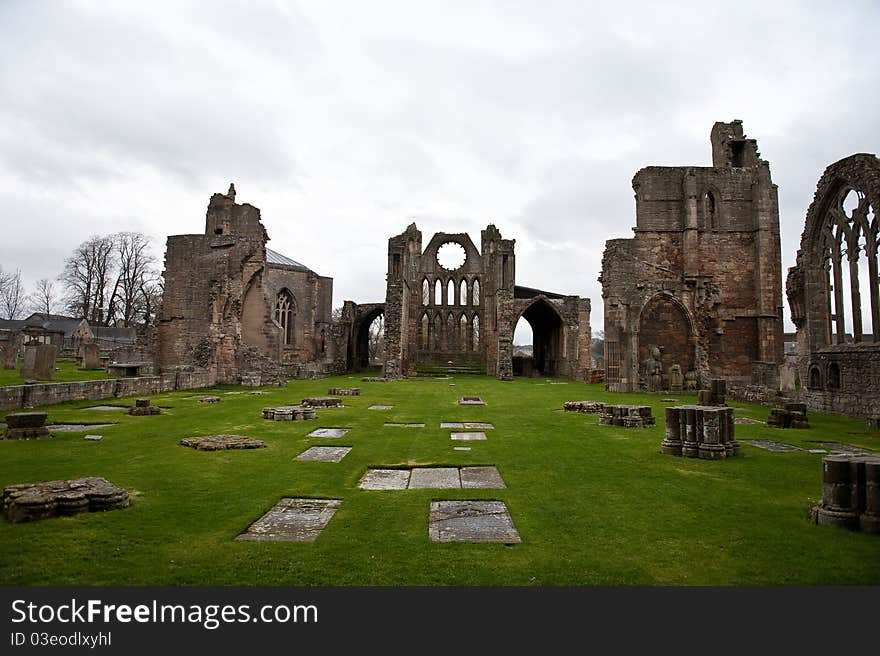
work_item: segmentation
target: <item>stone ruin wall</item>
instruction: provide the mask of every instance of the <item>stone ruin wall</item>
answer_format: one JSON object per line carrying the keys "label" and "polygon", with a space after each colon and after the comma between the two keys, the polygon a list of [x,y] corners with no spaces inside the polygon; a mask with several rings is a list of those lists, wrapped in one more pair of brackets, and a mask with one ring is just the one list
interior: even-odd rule
{"label": "stone ruin wall", "polygon": [[[818,183],[814,198],[808,210],[795,266],[789,269],[786,289],[798,339],[798,372],[801,383],[801,398],[810,409],[868,418],[880,418],[880,282],[877,271],[878,225],[877,213],[880,209],[880,161],[874,154],[854,154],[828,166]],[[859,272],[861,285],[855,288],[858,302],[850,304],[849,312],[834,313],[835,295],[852,295],[854,291],[844,278],[835,286],[835,268],[851,269],[865,263],[865,258],[869,262]],[[858,206],[848,214],[842,203],[852,190],[858,198]],[[842,242],[837,246],[835,232],[843,228]],[[854,330],[857,319],[862,325],[862,331]],[[869,295],[862,297],[861,293],[866,287]]]}
{"label": "stone ruin wall", "polygon": [[[741,124],[716,123],[712,131],[714,167],[649,167],[639,171],[633,179],[638,214],[634,238],[606,241],[601,280],[605,305],[606,387],[613,391],[633,391],[645,386],[644,364],[653,345],[660,347],[663,376],[672,364],[681,364],[683,373],[695,371],[698,385],[716,376],[741,384],[755,383],[773,388],[777,386],[777,366],[782,362],[781,265],[776,187],[771,181],[768,163],[760,159],[754,141],[743,138]],[[740,150],[733,167],[730,143]]]}

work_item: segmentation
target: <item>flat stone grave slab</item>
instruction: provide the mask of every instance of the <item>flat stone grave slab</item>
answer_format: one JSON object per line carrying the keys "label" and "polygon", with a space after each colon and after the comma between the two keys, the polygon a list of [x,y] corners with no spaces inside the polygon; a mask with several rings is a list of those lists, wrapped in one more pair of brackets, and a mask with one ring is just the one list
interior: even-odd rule
{"label": "flat stone grave slab", "polygon": [[451,434],[451,439],[461,441],[471,441],[486,440],[487,438],[486,433],[479,431],[481,432],[457,432]]}
{"label": "flat stone grave slab", "polygon": [[106,423],[104,424],[57,424],[46,426],[52,432],[84,432],[90,430],[98,430],[116,425],[112,423]]}
{"label": "flat stone grave slab", "polygon": [[429,524],[429,539],[434,542],[495,542],[509,544],[521,543],[521,539],[513,524],[506,505],[500,501],[434,501],[430,503]]}
{"label": "flat stone grave slab", "polygon": [[346,435],[351,430],[347,428],[318,428],[309,433],[307,437],[326,438],[340,438]]}
{"label": "flat stone grave slab", "polygon": [[235,538],[238,541],[278,541],[313,542],[329,522],[342,500],[328,499],[282,498],[272,509],[248,527],[246,531]]}
{"label": "flat stone grave slab", "polygon": [[387,427],[393,427],[414,428],[424,428],[426,424],[422,423],[385,423],[384,426]]}
{"label": "flat stone grave slab", "polygon": [[359,482],[358,487],[365,490],[402,490],[406,489],[410,478],[410,469],[368,469]]}
{"label": "flat stone grave slab", "polygon": [[210,404],[219,403],[222,399],[218,396],[205,396],[198,399],[199,403]]}
{"label": "flat stone grave slab", "polygon": [[390,405],[373,405],[368,407],[368,410],[389,410],[394,408],[394,406]]}
{"label": "flat stone grave slab", "polygon": [[454,451],[471,451],[473,447],[455,446],[453,448]]}
{"label": "flat stone grave slab", "polygon": [[490,423],[476,422],[463,422],[463,429],[474,430],[494,430],[494,425]]}
{"label": "flat stone grave slab", "polygon": [[344,446],[339,447],[321,446],[315,446],[309,448],[297,456],[295,460],[302,461],[327,462],[336,463],[340,462],[352,449],[352,447]]}
{"label": "flat stone grave slab", "polygon": [[457,489],[461,487],[460,475],[458,468],[444,467],[437,467],[435,468],[416,468],[412,469],[408,489]]}
{"label": "flat stone grave slab", "polygon": [[484,406],[485,404],[483,400],[479,397],[462,397],[459,401],[459,405],[468,406]]}
{"label": "flat stone grave slab", "polygon": [[97,405],[99,406],[93,406],[80,409],[86,411],[120,411],[124,410],[127,411],[131,407],[125,406]]}
{"label": "flat stone grave slab", "polygon": [[492,466],[477,466],[475,467],[464,467],[460,468],[461,487],[473,489],[500,489],[507,488],[501,476],[496,467]]}
{"label": "flat stone grave slab", "polygon": [[832,453],[842,453],[856,455],[865,455],[874,453],[870,449],[842,443],[830,441],[810,441],[819,447],[827,449]]}
{"label": "flat stone grave slab", "polygon": [[261,440],[256,439],[244,436],[228,434],[223,434],[219,435],[204,436],[181,439],[179,443],[182,446],[189,447],[201,451],[214,451],[230,449],[248,449],[265,448],[265,443]]}
{"label": "flat stone grave slab", "polygon": [[440,427],[446,429],[464,429],[464,424],[460,422],[441,422]]}
{"label": "flat stone grave slab", "polygon": [[765,424],[766,422],[759,420],[747,417],[735,417],[734,422],[736,424]]}
{"label": "flat stone grave slab", "polygon": [[776,442],[768,440],[745,440],[746,443],[756,447],[775,452],[791,452],[802,451],[801,448],[791,445]]}
{"label": "flat stone grave slab", "polygon": [[8,520],[13,523],[37,520],[64,515],[71,515],[83,512],[105,511],[125,508],[130,505],[130,499],[127,491],[100,477],[87,477],[71,480],[56,480],[40,483],[11,485],[3,489],[3,512]]}
{"label": "flat stone grave slab", "polygon": [[103,435],[98,435],[88,434],[84,436],[84,440],[89,441],[95,442],[99,442],[103,440]]}

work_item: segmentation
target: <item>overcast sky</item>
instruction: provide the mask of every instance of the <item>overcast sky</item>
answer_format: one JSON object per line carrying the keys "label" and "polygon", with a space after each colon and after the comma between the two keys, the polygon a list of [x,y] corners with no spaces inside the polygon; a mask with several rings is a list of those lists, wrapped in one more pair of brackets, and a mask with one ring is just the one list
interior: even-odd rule
{"label": "overcast sky", "polygon": [[209,196],[235,182],[239,200],[261,208],[271,247],[334,279],[334,303],[383,301],[387,240],[415,220],[426,244],[435,231],[468,232],[479,248],[479,231],[491,222],[516,243],[517,283],[591,298],[593,330],[601,328],[603,309],[598,278],[605,239],[630,236],[635,217],[631,178],[644,165],[711,165],[710,128],[716,120],[742,119],[779,185],[783,271],[793,264],[807,208],[825,166],[855,152],[880,152],[880,46],[876,37],[880,2],[855,2],[530,2],[336,2],[332,1],[148,2],[0,0],[0,200],[3,210],[0,262],[4,270],[21,269],[25,284],[60,273],[65,256],[88,236],[130,229],[151,235],[160,261],[168,234],[201,233]]}

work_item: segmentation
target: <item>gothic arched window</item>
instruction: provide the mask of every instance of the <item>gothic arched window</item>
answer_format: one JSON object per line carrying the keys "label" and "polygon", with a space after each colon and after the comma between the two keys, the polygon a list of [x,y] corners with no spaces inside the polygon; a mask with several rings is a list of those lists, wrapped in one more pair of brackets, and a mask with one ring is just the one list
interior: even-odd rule
{"label": "gothic arched window", "polygon": [[275,312],[275,320],[281,327],[281,335],[283,346],[292,346],[294,343],[294,327],[295,303],[292,295],[287,289],[283,289],[276,295]]}

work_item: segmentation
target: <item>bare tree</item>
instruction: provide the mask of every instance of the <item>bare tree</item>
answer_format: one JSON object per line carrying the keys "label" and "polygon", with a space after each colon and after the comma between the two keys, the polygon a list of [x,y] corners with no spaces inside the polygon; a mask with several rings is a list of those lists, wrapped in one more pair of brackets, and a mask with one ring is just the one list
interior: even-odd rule
{"label": "bare tree", "polygon": [[133,232],[120,232],[113,236],[115,260],[117,276],[109,300],[107,310],[107,323],[109,324],[121,319],[126,327],[131,326],[139,317],[143,317],[147,306],[155,306],[147,297],[147,288],[154,288],[148,284],[156,275],[154,268],[155,258],[150,251],[150,243],[148,237],[141,233]]}
{"label": "bare tree", "polygon": [[379,314],[369,327],[368,340],[368,353],[370,362],[373,363],[380,361],[382,359],[384,348],[384,314]]}
{"label": "bare tree", "polygon": [[31,311],[44,315],[48,321],[49,315],[53,314],[57,306],[58,298],[54,283],[45,277],[36,282],[36,286],[34,292],[28,296]]}
{"label": "bare tree", "polygon": [[92,324],[102,324],[105,316],[109,281],[112,274],[114,243],[113,238],[106,236],[92,236],[76,248],[71,256],[65,260],[65,267],[58,279],[64,284],[64,298],[68,311],[75,316],[87,319]]}
{"label": "bare tree", "polygon": [[4,273],[0,267],[0,316],[9,320],[21,318],[24,310],[24,304],[26,297],[21,280],[21,271],[16,269],[15,273]]}

